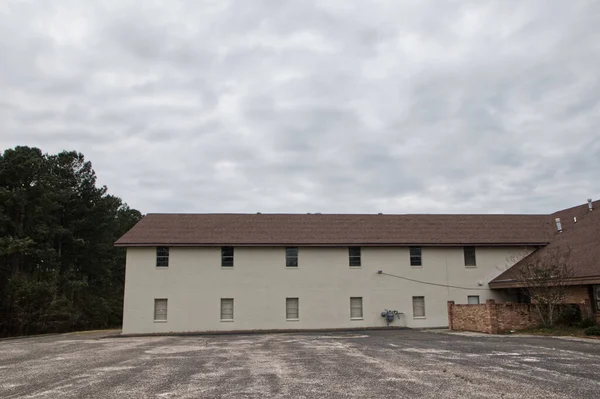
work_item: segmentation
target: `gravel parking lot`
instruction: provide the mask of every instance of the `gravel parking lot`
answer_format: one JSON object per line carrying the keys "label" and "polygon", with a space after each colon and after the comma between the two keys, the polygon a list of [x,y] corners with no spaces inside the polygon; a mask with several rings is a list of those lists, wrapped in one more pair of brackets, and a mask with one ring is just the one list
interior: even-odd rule
{"label": "gravel parking lot", "polygon": [[0,398],[65,398],[93,397],[98,398],[269,398],[273,397],[322,398],[370,397],[381,398],[600,398],[600,343],[569,341],[547,338],[467,336],[409,330],[364,332],[171,337],[103,338],[103,334],[71,334],[0,341]]}

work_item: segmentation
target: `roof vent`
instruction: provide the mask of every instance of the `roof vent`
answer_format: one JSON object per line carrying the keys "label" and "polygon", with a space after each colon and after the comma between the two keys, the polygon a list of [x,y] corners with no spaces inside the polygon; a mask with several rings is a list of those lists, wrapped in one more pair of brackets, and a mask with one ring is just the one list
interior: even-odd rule
{"label": "roof vent", "polygon": [[557,218],[555,219],[556,225],[558,232],[562,232],[562,227],[560,218]]}
{"label": "roof vent", "polygon": [[593,211],[593,207],[592,200],[593,199],[589,198],[587,199],[588,205],[588,207],[589,211]]}
{"label": "roof vent", "polygon": [[378,213],[378,215],[383,215],[383,213]]}
{"label": "roof vent", "polygon": [[261,212],[257,212],[256,214],[261,214]]}

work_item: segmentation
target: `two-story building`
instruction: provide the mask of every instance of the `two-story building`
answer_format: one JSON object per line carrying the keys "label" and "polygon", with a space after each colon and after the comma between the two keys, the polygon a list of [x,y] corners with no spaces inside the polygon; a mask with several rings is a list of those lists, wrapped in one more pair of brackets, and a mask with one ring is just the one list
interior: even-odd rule
{"label": "two-story building", "polygon": [[517,299],[515,289],[493,289],[487,284],[529,254],[553,242],[561,233],[556,230],[553,215],[452,215],[260,214],[148,214],[115,244],[127,248],[123,333],[263,330],[365,328],[387,326],[381,314],[385,309],[399,312],[390,325],[412,327],[447,327],[447,301],[452,300],[458,303],[479,303],[491,298],[504,301]]}

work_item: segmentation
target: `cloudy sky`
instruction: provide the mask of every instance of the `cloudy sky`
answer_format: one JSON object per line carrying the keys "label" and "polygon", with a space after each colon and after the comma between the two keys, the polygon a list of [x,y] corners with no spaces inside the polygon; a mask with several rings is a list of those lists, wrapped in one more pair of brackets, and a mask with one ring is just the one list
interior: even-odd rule
{"label": "cloudy sky", "polygon": [[284,212],[485,213],[550,212],[600,197],[600,1],[370,1],[327,0],[179,1],[17,1],[0,1],[0,150],[19,145],[36,146],[51,154],[68,148],[82,152],[93,164],[101,183],[141,212]]}

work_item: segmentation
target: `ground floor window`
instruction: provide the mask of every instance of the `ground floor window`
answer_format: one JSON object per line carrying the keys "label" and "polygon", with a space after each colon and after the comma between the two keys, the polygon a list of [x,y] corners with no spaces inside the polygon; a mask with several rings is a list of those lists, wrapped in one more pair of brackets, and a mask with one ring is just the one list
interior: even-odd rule
{"label": "ground floor window", "polygon": [[234,300],[231,298],[222,298],[221,301],[221,309],[220,316],[221,320],[233,320],[234,318]]}
{"label": "ground floor window", "polygon": [[154,302],[154,320],[157,321],[166,321],[167,319],[167,314],[168,300],[163,298],[159,299],[155,299]]}
{"label": "ground floor window", "polygon": [[298,320],[299,318],[299,298],[286,298],[286,319],[289,320]]}
{"label": "ground floor window", "polygon": [[359,319],[363,318],[363,306],[362,297],[351,297],[350,300],[350,307],[351,319]]}
{"label": "ground floor window", "polygon": [[424,296],[415,296],[411,299],[413,299],[413,317],[425,317],[425,301]]}
{"label": "ground floor window", "polygon": [[468,304],[480,304],[480,297],[478,296],[468,296]]}
{"label": "ground floor window", "polygon": [[598,312],[600,312],[600,285],[596,285],[595,287],[594,285],[594,294],[595,306],[595,310]]}

